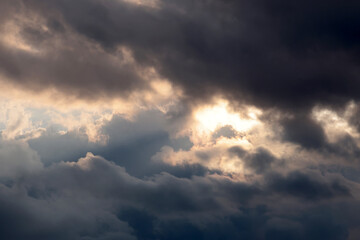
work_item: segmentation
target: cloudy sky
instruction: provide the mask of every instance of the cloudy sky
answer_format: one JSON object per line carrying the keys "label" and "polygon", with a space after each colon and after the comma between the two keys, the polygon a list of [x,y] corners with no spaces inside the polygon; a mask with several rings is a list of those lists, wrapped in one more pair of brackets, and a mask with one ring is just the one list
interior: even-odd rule
{"label": "cloudy sky", "polygon": [[278,1],[252,0],[0,0],[0,239],[13,240],[116,240],[236,239],[253,240],[323,239],[330,240],[360,240],[360,2],[355,0],[342,1],[330,0]]}

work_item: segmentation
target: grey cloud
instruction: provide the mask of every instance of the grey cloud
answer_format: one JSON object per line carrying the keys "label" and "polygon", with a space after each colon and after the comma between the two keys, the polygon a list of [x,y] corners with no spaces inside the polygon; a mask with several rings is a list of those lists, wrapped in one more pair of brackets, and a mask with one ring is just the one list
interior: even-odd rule
{"label": "grey cloud", "polygon": [[283,139],[292,142],[297,143],[306,148],[311,149],[318,149],[324,146],[326,142],[326,137],[323,129],[321,125],[314,120],[309,116],[297,116],[292,119],[287,119],[283,120],[284,132]]}
{"label": "grey cloud", "polygon": [[330,199],[336,197],[351,197],[350,190],[345,186],[335,181],[328,183],[322,181],[313,177],[311,177],[300,172],[291,172],[285,177],[278,175],[269,175],[267,181],[269,182],[269,186],[272,192],[278,192],[283,194],[302,198],[308,200],[313,200]]}
{"label": "grey cloud", "polygon": [[50,126],[40,137],[31,139],[28,142],[29,146],[36,151],[41,158],[41,160],[46,166],[63,161],[67,161],[71,159],[73,161],[85,155],[89,151],[93,151],[98,148],[97,144],[89,142],[88,138],[85,134],[76,131],[68,132],[65,134],[59,134],[54,128],[53,130]]}
{"label": "grey cloud", "polygon": [[216,139],[220,137],[224,137],[229,138],[236,137],[238,134],[236,130],[232,128],[234,127],[231,126],[230,125],[222,127],[215,132],[213,134],[213,138]]}
{"label": "grey cloud", "polygon": [[327,144],[323,149],[323,150],[325,154],[334,155],[338,158],[342,160],[344,162],[348,162],[356,164],[360,155],[360,150],[357,144],[355,139],[351,136],[350,135],[346,135],[340,138],[334,143]]}
{"label": "grey cloud", "polygon": [[120,115],[114,115],[112,120],[104,124],[101,130],[101,134],[108,136],[107,144],[95,143],[90,142],[86,134],[80,131],[70,131],[65,134],[59,134],[55,126],[50,126],[40,137],[28,140],[29,146],[37,152],[43,163],[47,166],[63,161],[74,161],[84,155],[89,151],[102,156],[111,161],[126,168],[127,172],[135,176],[140,177],[151,176],[162,172],[166,172],[179,177],[185,177],[189,178],[194,175],[203,176],[207,174],[217,172],[214,170],[210,170],[199,164],[186,164],[173,166],[160,162],[151,161],[151,157],[165,145],[171,146],[176,150],[182,149],[189,150],[193,145],[188,137],[171,138],[166,130],[173,125],[172,118],[170,118],[159,111],[152,110],[142,112],[131,121]]}
{"label": "grey cloud", "polygon": [[[19,87],[25,88],[29,90],[40,90],[54,87],[71,95],[86,99],[90,101],[95,100],[93,95],[96,91],[96,98],[103,98],[115,95],[120,92],[126,96],[135,84],[137,89],[144,89],[146,83],[142,83],[140,77],[136,75],[135,71],[131,71],[132,66],[122,66],[113,62],[113,59],[102,52],[94,53],[94,49],[89,48],[85,45],[81,46],[79,45],[70,50],[64,50],[60,52],[50,52],[48,57],[36,56],[23,52],[10,51],[0,47],[5,64],[2,64],[2,72],[6,74],[10,79],[11,83],[15,83]],[[100,89],[99,84],[102,86]]]}
{"label": "grey cloud", "polygon": [[[3,28],[9,21],[13,21],[14,27],[3,29],[5,38],[9,34],[18,34],[19,41],[29,45],[33,50],[13,49],[3,42],[0,44],[1,62],[0,71],[10,83],[27,90],[38,91],[54,88],[66,94],[91,101],[101,98],[125,97],[135,89],[141,90],[149,88],[137,69],[137,65],[130,62],[121,51],[113,52],[108,52],[104,50],[95,43],[80,36],[64,25],[55,13],[53,17],[50,10],[48,15],[33,16],[37,14],[33,6],[24,6],[22,1],[13,1],[13,3],[3,6],[14,16],[3,19],[0,23]],[[15,6],[21,3],[18,12],[14,10]],[[21,28],[18,33],[16,28]],[[43,18],[45,23],[41,22]]]}
{"label": "grey cloud", "polygon": [[[145,8],[118,1],[99,1],[91,0],[7,1],[0,2],[0,25],[19,17],[20,38],[26,43],[40,50],[40,55],[18,49],[12,49],[4,43],[0,43],[0,72],[13,84],[35,92],[53,87],[66,94],[91,101],[99,98],[128,97],[134,91],[150,88],[138,68],[154,67],[159,73],[184,90],[185,99],[183,109],[173,109],[167,114],[171,121],[166,121],[156,113],[140,115],[134,124],[117,116],[102,129],[109,137],[109,144],[105,146],[92,145],[72,132],[63,136],[47,134],[28,142],[37,154],[24,143],[0,141],[0,161],[4,163],[0,175],[10,179],[0,184],[0,237],[6,239],[150,239],[359,239],[360,218],[354,213],[359,209],[356,181],[356,177],[328,170],[327,175],[315,166],[311,170],[305,169],[290,170],[286,168],[277,169],[282,160],[275,157],[268,146],[248,152],[238,147],[231,148],[228,153],[237,156],[256,174],[244,177],[247,181],[237,181],[219,171],[211,171],[199,164],[174,167],[148,161],[164,145],[187,149],[191,147],[190,139],[171,140],[167,130],[182,126],[196,101],[205,101],[220,92],[235,104],[245,102],[264,108],[276,108],[295,117],[281,122],[284,129],[283,142],[292,142],[323,155],[335,157],[341,165],[343,158],[357,163],[359,152],[356,141],[349,135],[335,143],[328,143],[321,127],[308,116],[309,109],[318,103],[339,107],[350,100],[359,98],[359,43],[357,30],[360,22],[358,1],[349,1],[345,4],[330,0],[325,4],[321,1],[242,1],[204,0],[196,1],[162,0],[158,8]],[[120,46],[126,47],[132,51],[135,63],[121,62],[126,57],[115,49]],[[230,137],[235,134],[232,129],[224,128],[215,133],[214,137]],[[40,16],[44,22],[21,21],[27,14]],[[81,160],[75,160],[89,150],[103,157],[89,155]],[[199,157],[207,158],[206,153],[198,152]],[[358,125],[355,116],[351,124]],[[330,173],[339,177],[333,179]]]}
{"label": "grey cloud", "polygon": [[9,179],[20,177],[27,174],[38,171],[42,170],[43,166],[42,161],[41,163],[40,157],[34,150],[29,147],[27,143],[10,140],[5,140],[0,137],[0,162],[1,166],[0,173],[0,178]]}
{"label": "grey cloud", "polygon": [[[54,164],[38,172],[27,175],[20,179],[14,179],[13,184],[0,186],[1,214],[0,221],[8,223],[8,228],[1,232],[0,236],[9,239],[20,239],[26,236],[30,239],[118,239],[173,239],[185,237],[189,239],[237,239],[242,236],[251,239],[268,239],[275,236],[299,236],[299,239],[315,239],[319,236],[328,236],[326,230],[332,233],[330,239],[346,239],[349,229],[360,224],[360,219],[355,218],[349,223],[338,220],[351,217],[351,213],[336,211],[338,204],[342,204],[348,208],[357,205],[356,199],[349,198],[349,190],[340,182],[326,183],[302,173],[294,173],[287,176],[274,178],[267,186],[260,182],[250,183],[235,182],[228,177],[215,174],[201,177],[180,178],[164,173],[145,179],[139,179],[128,174],[125,169],[101,157],[89,154],[76,162]],[[281,209],[277,208],[277,202],[271,199],[275,191],[282,196],[292,195],[297,201],[290,200]],[[296,208],[304,209],[302,203],[303,198],[309,200],[305,211],[297,212]],[[280,228],[275,224],[279,217],[287,223]],[[328,199],[332,201],[321,203],[318,199]],[[312,208],[317,209],[320,215],[314,215]],[[326,211],[338,216],[327,216]],[[337,201],[342,198],[343,203]],[[293,210],[298,213],[293,215]],[[286,210],[291,207],[292,211]]]}
{"label": "grey cloud", "polygon": [[[296,110],[292,107],[307,108],[318,102],[340,105],[350,99],[358,99],[357,71],[358,65],[356,54],[360,46],[355,32],[350,29],[356,29],[360,22],[356,9],[360,8],[356,0],[340,6],[334,1],[330,1],[325,8],[320,1],[290,1],[286,3],[261,1],[223,1],[217,0],[194,2],[186,1],[162,0],[158,8],[135,7],[122,1],[104,2],[85,0],[75,2],[63,0],[43,1],[32,0],[23,2],[27,9],[32,10],[47,19],[61,21],[71,29],[87,38],[83,43],[94,41],[102,45],[105,50],[111,53],[117,45],[127,46],[133,51],[136,61],[142,66],[155,66],[161,74],[185,89],[187,95],[194,99],[203,99],[217,92],[223,93],[229,98],[238,101],[246,101],[259,106],[284,108]],[[28,76],[35,75],[33,79],[40,79],[39,85],[53,85],[71,93],[84,96],[96,89],[101,93],[110,95],[143,86],[133,68],[113,68],[106,56],[90,54],[85,45],[71,51],[55,50],[58,59],[49,58],[43,61],[23,54],[17,61],[6,50],[2,50],[8,70],[17,69],[13,80],[25,84],[24,75]],[[78,61],[78,56],[84,56],[86,60],[84,64]],[[34,73],[30,72],[26,67],[30,60],[32,68]],[[46,71],[40,69],[39,65],[48,67]],[[51,75],[56,78],[50,81],[47,76]]]}
{"label": "grey cloud", "polygon": [[262,147],[258,147],[255,151],[256,152],[248,152],[238,146],[236,146],[229,148],[228,151],[231,155],[234,155],[240,158],[245,164],[246,168],[252,169],[253,170],[258,174],[262,174],[266,171],[271,169],[272,167],[271,165],[274,163],[280,165],[282,161],[281,159],[277,159],[268,149]]}

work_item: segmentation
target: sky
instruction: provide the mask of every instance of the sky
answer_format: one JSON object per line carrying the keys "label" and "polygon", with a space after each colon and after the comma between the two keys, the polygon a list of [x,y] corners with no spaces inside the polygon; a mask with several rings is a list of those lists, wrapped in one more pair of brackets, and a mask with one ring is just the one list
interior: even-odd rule
{"label": "sky", "polygon": [[356,240],[360,239],[360,18],[360,1],[317,0],[289,1],[244,0],[0,0],[0,239],[13,240],[116,240],[228,240],[303,240]]}

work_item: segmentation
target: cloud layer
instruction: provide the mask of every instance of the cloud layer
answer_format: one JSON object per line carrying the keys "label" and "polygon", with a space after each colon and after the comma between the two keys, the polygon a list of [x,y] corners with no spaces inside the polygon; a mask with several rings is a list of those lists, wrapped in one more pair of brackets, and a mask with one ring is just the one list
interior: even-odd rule
{"label": "cloud layer", "polygon": [[[153,67],[164,77],[183,88],[188,96],[200,100],[215,93],[225,94],[237,101],[246,101],[259,106],[288,108],[299,107],[312,107],[315,103],[338,104],[351,99],[358,99],[358,62],[356,56],[359,48],[356,29],[360,22],[357,11],[359,7],[357,1],[350,1],[344,6],[336,1],[330,1],[325,5],[320,1],[310,1],[304,2],[290,1],[286,3],[261,1],[223,1],[217,0],[192,2],[167,0],[158,1],[155,7],[132,3],[128,1],[105,1],[85,0],[76,2],[63,0],[45,2],[34,0],[30,1],[3,1],[2,8],[11,15],[1,19],[3,27],[8,30],[1,48],[2,62],[2,72],[10,81],[36,89],[55,87],[82,98],[96,98],[111,95],[125,94],[131,91],[149,87],[140,74],[139,68]],[[118,48],[128,49],[135,62],[129,63],[128,56]],[[12,38],[19,40],[12,45],[16,50],[11,50],[6,45]]]}
{"label": "cloud layer", "polygon": [[359,44],[360,4],[356,1],[324,1],[206,0],[157,0],[153,1],[131,0],[1,0],[0,5],[0,161],[0,238],[12,240],[23,239],[105,239],[257,239],[262,240],[279,239],[360,239],[360,219],[356,213],[360,210],[360,184],[359,66]]}

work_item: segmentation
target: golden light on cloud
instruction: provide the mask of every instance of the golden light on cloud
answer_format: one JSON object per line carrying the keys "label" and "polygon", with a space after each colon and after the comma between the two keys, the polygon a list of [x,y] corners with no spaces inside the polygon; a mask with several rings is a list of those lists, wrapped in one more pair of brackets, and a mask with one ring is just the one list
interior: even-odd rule
{"label": "golden light on cloud", "polygon": [[8,22],[8,23],[4,25],[2,30],[4,34],[1,36],[0,41],[6,46],[12,49],[20,50],[34,54],[36,54],[40,52],[40,51],[24,41],[20,36],[19,32],[21,31],[20,27],[13,22]]}
{"label": "golden light on cloud", "polygon": [[193,111],[192,119],[187,127],[187,135],[193,144],[190,150],[179,150],[175,151],[172,147],[165,147],[153,157],[153,161],[161,161],[173,165],[188,163],[194,164],[199,163],[211,169],[220,169],[225,172],[241,176],[247,173],[242,160],[228,153],[228,149],[235,146],[240,147],[247,151],[252,151],[254,147],[251,141],[256,140],[259,130],[263,125],[259,117],[263,113],[259,109],[249,106],[244,106],[238,112],[232,109],[229,102],[223,99],[218,99],[211,105],[201,106]]}
{"label": "golden light on cloud", "polygon": [[322,126],[329,141],[332,142],[336,142],[340,138],[345,135],[350,135],[355,138],[359,138],[360,136],[355,127],[349,124],[349,118],[354,114],[355,106],[354,102],[350,102],[347,106],[343,114],[340,114],[330,109],[323,108],[319,107],[315,107],[312,112],[313,116]]}
{"label": "golden light on cloud", "polygon": [[112,119],[114,115],[120,115],[124,118],[131,121],[139,112],[151,109],[156,109],[165,113],[171,105],[176,103],[179,96],[180,92],[172,87],[166,80],[162,79],[157,80],[149,79],[152,88],[140,91],[134,91],[128,98],[100,99],[88,101],[71,96],[51,88],[42,91],[37,93],[20,89],[13,85],[7,83],[5,76],[0,76],[0,80],[3,84],[0,87],[0,110],[2,110],[0,117],[0,132],[2,136],[11,139],[15,139],[19,138],[24,139],[39,137],[47,125],[55,124],[63,127],[58,133],[65,134],[70,131],[80,131],[85,133],[90,142],[95,142],[106,144],[108,138],[101,133],[101,127]]}
{"label": "golden light on cloud", "polygon": [[241,118],[239,114],[229,111],[229,104],[225,101],[221,99],[216,105],[199,109],[195,114],[195,119],[198,123],[201,128],[208,131],[213,132],[217,129],[223,126],[231,126],[235,130],[239,132],[243,132],[250,129],[259,123],[257,117],[261,112],[257,109],[247,109],[247,118]]}
{"label": "golden light on cloud", "polygon": [[121,0],[127,3],[136,5],[146,7],[154,8],[158,8],[160,4],[160,1],[158,0]]}

